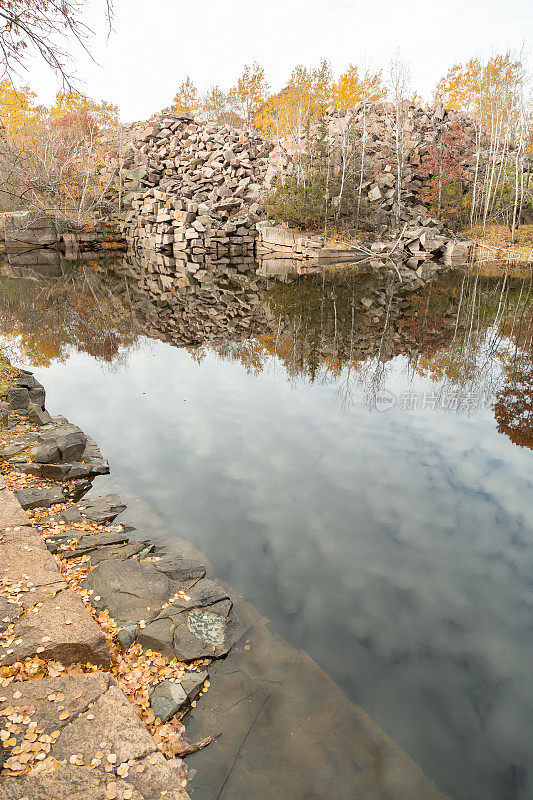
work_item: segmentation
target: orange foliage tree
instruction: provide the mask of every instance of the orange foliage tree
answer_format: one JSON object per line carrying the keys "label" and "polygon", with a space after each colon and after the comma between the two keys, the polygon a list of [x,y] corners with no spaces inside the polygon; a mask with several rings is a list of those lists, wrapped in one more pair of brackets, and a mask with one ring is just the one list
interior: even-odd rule
{"label": "orange foliage tree", "polygon": [[97,102],[77,93],[59,92],[51,108],[34,107],[31,90],[14,90],[3,82],[0,88],[0,115],[4,121],[3,136],[0,140],[0,195],[5,211],[20,207],[40,213],[52,212],[77,223],[81,223],[105,210],[110,210],[110,186],[115,183],[120,157],[121,130],[117,107],[106,101]]}
{"label": "orange foliage tree", "polygon": [[516,445],[533,449],[533,364],[530,358],[512,371],[508,381],[501,391],[496,396],[493,410],[499,432],[504,433]]}

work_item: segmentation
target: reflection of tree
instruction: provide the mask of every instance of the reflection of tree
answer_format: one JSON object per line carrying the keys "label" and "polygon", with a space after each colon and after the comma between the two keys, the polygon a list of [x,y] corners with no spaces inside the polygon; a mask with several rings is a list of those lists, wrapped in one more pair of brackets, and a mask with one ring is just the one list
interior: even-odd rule
{"label": "reflection of tree", "polygon": [[531,282],[506,275],[496,279],[468,273],[449,272],[415,292],[391,276],[386,279],[347,268],[287,277],[283,282],[259,276],[253,264],[221,264],[209,270],[196,270],[195,275],[164,273],[165,263],[155,264],[129,258],[116,263],[112,270],[96,266],[74,267],[59,277],[7,278],[0,282],[0,320],[4,333],[17,337],[26,359],[35,365],[65,358],[70,347],[82,350],[107,363],[115,363],[141,332],[186,349],[199,364],[210,354],[240,364],[253,376],[281,365],[290,382],[334,384],[344,406],[350,404],[357,387],[371,404],[378,390],[385,386],[391,360],[401,355],[407,389],[417,375],[431,379],[434,394],[486,397],[497,393],[495,412],[499,430],[521,445],[531,441],[531,381],[533,326],[531,310]]}
{"label": "reflection of tree", "polygon": [[503,389],[497,394],[494,406],[494,413],[499,433],[505,433],[514,444],[533,449],[533,358],[524,359],[514,369]]}
{"label": "reflection of tree", "polygon": [[291,381],[335,383],[344,405],[351,403],[355,386],[362,388],[369,403],[386,383],[388,363],[400,354],[407,358],[406,375],[409,381],[417,374],[431,379],[436,394],[462,398],[460,407],[468,407],[468,397],[479,405],[498,389],[502,381],[502,371],[514,348],[521,353],[532,336],[527,310],[530,306],[526,281],[507,278],[482,278],[477,274],[449,272],[422,289],[409,293],[394,282],[384,283],[374,277],[345,269],[317,275],[306,275],[267,287],[263,301],[267,309],[268,331],[255,337],[236,341],[211,342],[203,347],[201,359],[211,348],[222,358],[238,361],[254,373],[280,362]]}
{"label": "reflection of tree", "polygon": [[[496,396],[494,407],[494,413],[499,431],[507,435],[513,443],[533,449],[533,310],[530,303],[532,285],[530,280],[523,305],[519,301],[513,312],[503,318],[500,325],[502,332],[513,345],[512,350],[506,352],[503,362],[506,376],[506,383]],[[520,300],[524,292],[521,286]]]}
{"label": "reflection of tree", "polygon": [[[523,280],[510,280],[506,274],[500,278],[481,278],[476,274],[465,273],[459,282],[456,276],[445,276],[427,289],[429,310],[426,316],[423,351],[417,365],[418,373],[427,377],[444,388],[489,394],[501,383],[501,371],[499,367],[508,357],[510,342],[514,342],[516,347],[522,347],[526,339],[523,321],[524,314],[529,307],[529,296]],[[455,302],[444,311],[439,307],[442,295],[439,290],[443,283],[454,279],[456,286],[449,292]],[[432,334],[432,329],[452,331],[446,344],[438,342]]]}
{"label": "reflection of tree", "polygon": [[[391,277],[385,280],[345,268],[316,276],[305,276],[289,288],[280,284],[267,294],[266,299],[274,317],[278,321],[278,333],[269,353],[281,360],[292,379],[303,378],[308,381],[336,382],[344,405],[351,401],[354,383],[362,386],[368,401],[372,402],[375,394],[385,383],[388,363],[397,355],[405,355],[413,364],[424,350],[449,341],[451,333],[447,318],[427,321],[427,295],[411,292]],[[445,285],[434,293],[448,308],[453,301]]]}
{"label": "reflection of tree", "polygon": [[193,359],[199,364],[203,361],[210,351],[214,351],[222,359],[239,363],[243,366],[248,374],[258,375],[263,371],[268,357],[268,353],[264,345],[264,335],[256,338],[251,338],[234,341],[228,340],[221,342],[215,342],[205,343],[196,347],[188,347],[187,350]]}
{"label": "reflection of tree", "polygon": [[94,270],[88,264],[78,268],[73,268],[59,277],[45,278],[25,273],[17,277],[13,271],[0,281],[0,326],[3,334],[17,339],[17,347],[28,364],[35,366],[47,366],[54,360],[64,360],[70,348],[85,352],[97,359],[110,364],[115,361],[123,349],[132,346],[137,337],[136,325],[124,302],[124,283]]}

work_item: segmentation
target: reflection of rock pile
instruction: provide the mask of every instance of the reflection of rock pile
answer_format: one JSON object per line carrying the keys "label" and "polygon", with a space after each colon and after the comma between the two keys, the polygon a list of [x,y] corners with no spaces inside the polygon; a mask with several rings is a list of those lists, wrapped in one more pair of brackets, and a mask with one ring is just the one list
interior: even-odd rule
{"label": "reflection of rock pile", "polygon": [[[219,264],[200,268],[194,273],[167,274],[176,270],[176,265],[166,266],[167,257],[154,253],[126,259],[122,269],[136,282],[133,303],[139,315],[143,332],[153,338],[158,338],[177,346],[210,344],[222,355],[232,358],[233,344],[241,357],[248,346],[257,354],[256,337],[260,335],[262,356],[276,355],[287,362],[288,369],[307,374],[312,365],[343,364],[377,357],[384,362],[398,354],[417,355],[432,342],[432,319],[416,306],[422,281],[412,273],[414,279],[399,282],[394,271],[384,280],[369,272],[363,274],[346,266],[342,269],[312,274],[285,274],[282,282],[260,273],[258,263],[246,258],[235,265]],[[439,316],[437,339],[454,327],[447,312]],[[291,355],[285,359],[284,351],[287,346]]]}
{"label": "reflection of rock pile", "polygon": [[262,214],[262,201],[276,174],[279,154],[274,153],[274,146],[258,134],[215,123],[198,123],[186,114],[166,116],[148,126],[133,144],[126,158],[126,186],[131,190],[128,199],[132,209],[126,216],[126,234],[129,245],[139,245],[184,257],[185,251],[193,262],[206,255],[215,257],[247,255],[253,251],[253,242],[256,235],[255,224]]}
{"label": "reflection of rock pile", "polygon": [[451,297],[436,318],[425,309],[427,294],[415,293],[391,277],[387,282],[379,281],[373,275],[362,275],[346,270],[329,276],[308,276],[295,282],[292,287],[274,286],[265,299],[277,325],[275,337],[261,339],[270,355],[275,355],[283,361],[290,375],[313,380],[321,370],[336,376],[347,365],[357,365],[374,359],[383,364],[398,355],[414,357],[446,344],[453,335],[455,306]]}
{"label": "reflection of rock pile", "polygon": [[[203,342],[248,337],[258,330],[260,321],[264,319],[264,311],[261,306],[261,277],[257,275],[255,262],[250,259],[242,259],[235,265],[213,264],[209,270],[196,264],[196,272],[191,272],[179,263],[170,267],[165,266],[166,257],[159,254],[145,254],[135,259],[137,274],[137,287],[143,293],[145,301],[143,311],[146,321],[143,327],[146,334],[179,345],[190,345]],[[131,257],[125,263],[131,267]]]}

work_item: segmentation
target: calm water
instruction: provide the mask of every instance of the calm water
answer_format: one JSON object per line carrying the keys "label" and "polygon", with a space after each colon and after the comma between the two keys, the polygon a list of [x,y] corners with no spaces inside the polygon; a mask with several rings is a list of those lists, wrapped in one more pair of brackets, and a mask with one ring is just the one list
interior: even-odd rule
{"label": "calm water", "polygon": [[304,649],[423,769],[439,788],[457,800],[525,800],[532,796],[533,694],[532,690],[533,412],[531,278],[455,274],[441,277],[429,288],[416,292],[348,270],[278,279],[257,275],[253,265],[230,267],[214,279],[203,275],[166,297],[144,265],[129,261],[113,273],[91,267],[64,272],[13,270],[1,279],[0,320],[6,341],[46,386],[48,410],[64,414],[98,441],[113,472],[96,489],[119,486],[151,506],[172,535],[191,540],[210,557],[217,573],[275,623],[276,630],[293,645]]}

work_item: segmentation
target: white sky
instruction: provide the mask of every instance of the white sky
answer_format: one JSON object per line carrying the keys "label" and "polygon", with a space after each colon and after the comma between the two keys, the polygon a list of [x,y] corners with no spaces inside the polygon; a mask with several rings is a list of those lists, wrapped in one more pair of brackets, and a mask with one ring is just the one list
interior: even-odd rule
{"label": "white sky", "polygon": [[[423,96],[430,98],[434,85],[451,64],[476,55],[489,55],[509,48],[525,48],[532,65],[528,39],[533,29],[533,2],[529,0],[325,0],[275,0],[260,4],[251,0],[204,0],[200,2],[177,0],[115,0],[115,29],[107,40],[103,0],[89,0],[86,22],[98,33],[91,50],[98,64],[76,52],[78,74],[83,81],[82,90],[94,99],[107,99],[119,105],[124,121],[143,119],[169,104],[180,82],[188,73],[202,91],[214,83],[229,89],[244,64],[256,59],[264,65],[272,89],[281,88],[297,63],[313,64],[327,56],[336,72],[343,69],[351,62],[369,64],[386,72],[397,48],[410,67],[413,87]],[[22,78],[34,88],[42,102],[51,102],[58,82],[35,60]]]}

